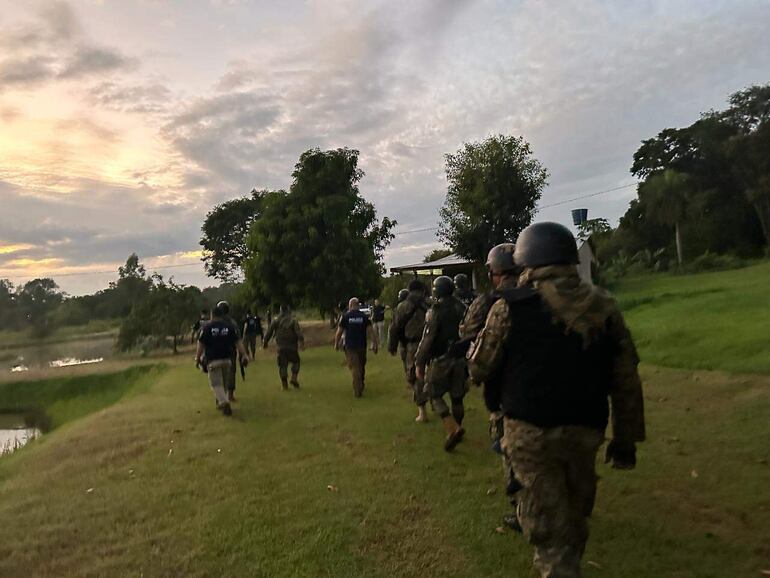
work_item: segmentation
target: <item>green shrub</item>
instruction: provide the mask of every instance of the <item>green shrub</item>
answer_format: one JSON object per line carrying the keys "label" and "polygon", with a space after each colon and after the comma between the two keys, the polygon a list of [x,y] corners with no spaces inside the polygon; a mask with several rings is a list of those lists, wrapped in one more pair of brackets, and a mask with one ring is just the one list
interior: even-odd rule
{"label": "green shrub", "polygon": [[684,265],[682,269],[686,273],[695,273],[707,271],[712,271],[738,269],[747,266],[747,261],[733,255],[727,254],[719,255],[708,251],[696,258],[691,262]]}

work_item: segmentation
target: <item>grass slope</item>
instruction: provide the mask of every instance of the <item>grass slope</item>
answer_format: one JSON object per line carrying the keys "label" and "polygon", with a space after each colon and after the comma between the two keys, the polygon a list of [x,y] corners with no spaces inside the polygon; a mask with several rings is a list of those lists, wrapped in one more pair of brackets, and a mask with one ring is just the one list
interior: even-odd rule
{"label": "grass slope", "polygon": [[[530,576],[531,551],[519,536],[494,531],[506,509],[498,458],[489,451],[485,414],[477,389],[469,396],[466,440],[452,456],[441,451],[441,424],[416,425],[397,360],[381,355],[370,359],[367,396],[355,401],[342,357],[325,348],[304,353],[301,391],[280,392],[273,358],[263,353],[240,388],[234,418],[226,419],[217,414],[203,375],[184,365],[155,376],[150,389],[64,426],[0,462],[0,576]],[[765,538],[770,519],[767,423],[770,419],[770,378],[648,368],[645,372],[650,441],[641,448],[636,472],[618,472],[600,465],[600,492],[584,567],[587,577],[713,577],[757,575],[770,555]]]}
{"label": "grass slope", "polygon": [[617,297],[631,327],[643,360],[652,364],[695,369],[717,369],[735,372],[770,372],[770,345],[768,338],[770,329],[770,261],[744,269],[685,276],[662,275],[641,277],[624,281],[618,289]]}

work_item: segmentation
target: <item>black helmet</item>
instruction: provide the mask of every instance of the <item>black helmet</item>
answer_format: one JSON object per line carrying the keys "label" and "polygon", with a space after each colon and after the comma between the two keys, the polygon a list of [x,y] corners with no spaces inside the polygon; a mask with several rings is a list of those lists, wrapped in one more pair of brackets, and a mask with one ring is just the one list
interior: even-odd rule
{"label": "black helmet", "polygon": [[439,299],[452,295],[455,288],[454,283],[450,277],[446,276],[438,276],[433,283],[433,293],[436,298]]}
{"label": "black helmet", "polygon": [[463,273],[460,273],[455,276],[453,281],[455,286],[458,291],[467,291],[470,287],[470,283],[469,279],[467,275]]}
{"label": "black helmet", "polygon": [[518,266],[531,268],[551,265],[564,264],[569,265],[579,263],[576,241],[572,233],[563,225],[552,222],[542,222],[530,225],[521,232],[517,240],[514,258]]}
{"label": "black helmet", "polygon": [[407,298],[409,294],[409,290],[405,288],[399,291],[398,296],[398,301],[399,303],[403,301]]}
{"label": "black helmet", "polygon": [[495,246],[489,251],[486,264],[489,273],[498,275],[513,272],[516,268],[516,264],[514,261],[514,252],[516,246],[512,243],[503,243]]}
{"label": "black helmet", "polygon": [[228,302],[223,300],[217,303],[213,311],[213,314],[218,317],[221,317],[229,314],[230,308]]}
{"label": "black helmet", "polygon": [[408,288],[409,292],[418,292],[425,293],[426,289],[424,284],[420,280],[416,278],[409,282]]}

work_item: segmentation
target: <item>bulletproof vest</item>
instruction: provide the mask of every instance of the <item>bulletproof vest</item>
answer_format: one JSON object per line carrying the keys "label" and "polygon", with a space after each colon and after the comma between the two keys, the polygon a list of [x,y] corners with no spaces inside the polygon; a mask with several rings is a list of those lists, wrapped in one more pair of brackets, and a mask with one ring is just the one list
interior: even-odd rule
{"label": "bulletproof vest", "polygon": [[511,326],[504,348],[504,364],[500,375],[502,394],[501,404],[507,416],[545,428],[566,425],[579,425],[605,430],[608,420],[608,396],[612,378],[613,362],[616,351],[607,331],[601,332],[587,345],[577,332],[566,330],[565,325],[554,318],[536,291],[527,287],[502,292],[510,308]]}
{"label": "bulletproof vest", "polygon": [[432,358],[439,357],[447,352],[450,344],[459,340],[459,326],[465,314],[465,306],[457,299],[452,296],[441,299],[433,307],[433,325],[436,331],[430,354]]}
{"label": "bulletproof vest", "polygon": [[276,346],[280,349],[298,349],[298,336],[294,327],[294,319],[289,315],[279,317],[276,321],[277,325],[275,335]]}

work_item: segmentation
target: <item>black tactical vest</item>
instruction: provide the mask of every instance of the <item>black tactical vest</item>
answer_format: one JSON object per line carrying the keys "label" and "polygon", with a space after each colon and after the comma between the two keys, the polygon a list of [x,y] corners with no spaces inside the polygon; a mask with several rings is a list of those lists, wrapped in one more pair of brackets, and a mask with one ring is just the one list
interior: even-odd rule
{"label": "black tactical vest", "polygon": [[525,421],[539,427],[547,428],[565,425],[580,425],[602,430],[607,427],[609,410],[608,399],[615,349],[606,331],[585,348],[582,337],[574,332],[567,332],[564,325],[553,317],[538,294],[532,289],[524,288],[505,292],[503,296],[510,306],[511,328],[505,346],[504,364],[501,374],[501,406],[508,417]]}

